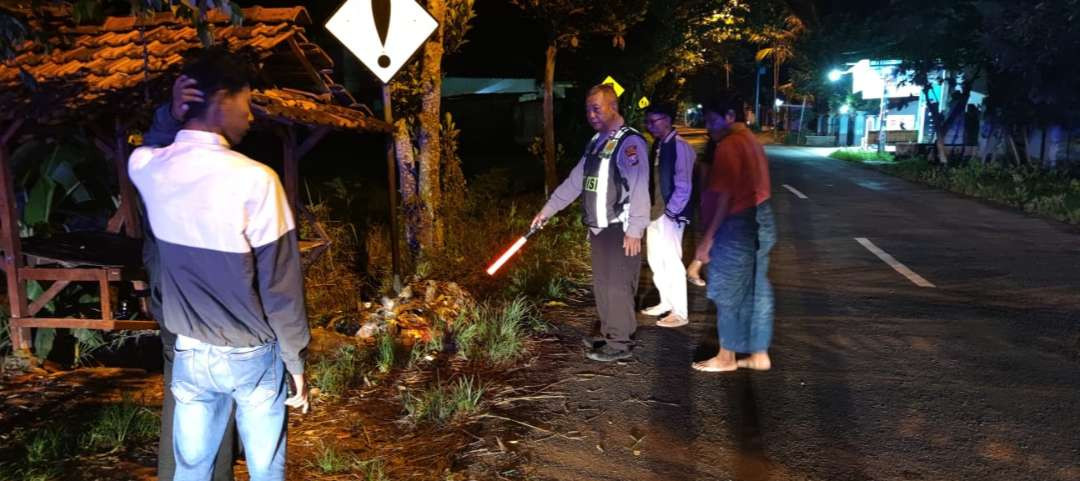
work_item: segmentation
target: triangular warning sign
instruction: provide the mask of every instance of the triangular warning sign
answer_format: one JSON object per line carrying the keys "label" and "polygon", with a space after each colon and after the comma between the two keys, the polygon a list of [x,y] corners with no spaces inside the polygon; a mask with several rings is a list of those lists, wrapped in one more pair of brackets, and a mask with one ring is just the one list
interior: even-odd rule
{"label": "triangular warning sign", "polygon": [[612,86],[617,96],[621,97],[625,90],[612,76],[608,76],[601,84],[607,84]]}
{"label": "triangular warning sign", "polygon": [[438,23],[425,9],[413,0],[347,0],[326,24],[326,28],[337,38],[366,66],[384,83],[388,83],[437,27]]}

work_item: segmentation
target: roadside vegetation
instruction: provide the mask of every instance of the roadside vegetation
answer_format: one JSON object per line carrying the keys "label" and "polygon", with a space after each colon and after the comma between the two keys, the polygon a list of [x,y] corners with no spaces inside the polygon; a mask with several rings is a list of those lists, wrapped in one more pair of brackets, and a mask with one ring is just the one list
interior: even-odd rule
{"label": "roadside vegetation", "polygon": [[1003,162],[982,163],[973,161],[943,166],[923,158],[896,159],[890,153],[880,157],[876,152],[842,150],[832,153],[831,157],[847,161],[867,164],[883,172],[941,189],[1010,206],[1031,214],[1073,224],[1080,224],[1080,178],[1065,171],[1049,170],[1034,165],[1008,165]]}
{"label": "roadside vegetation", "polygon": [[883,153],[879,153],[875,150],[849,149],[841,149],[830,154],[830,158],[852,162],[860,162],[864,163],[877,162],[891,162],[895,161],[895,156],[887,152]]}
{"label": "roadside vegetation", "polygon": [[69,464],[78,463],[81,458],[106,455],[126,449],[137,449],[148,443],[155,444],[160,432],[160,418],[153,407],[125,397],[121,402],[101,405],[89,413],[81,413],[77,419],[65,418],[50,418],[33,427],[19,428],[8,434],[16,441],[11,448],[0,454],[0,479],[42,481],[68,479]]}

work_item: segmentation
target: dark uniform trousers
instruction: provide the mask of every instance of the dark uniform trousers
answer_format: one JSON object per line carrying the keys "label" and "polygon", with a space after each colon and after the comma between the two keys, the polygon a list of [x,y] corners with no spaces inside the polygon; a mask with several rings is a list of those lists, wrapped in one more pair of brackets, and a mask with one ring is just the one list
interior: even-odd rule
{"label": "dark uniform trousers", "polygon": [[637,327],[635,307],[635,297],[641,271],[641,255],[627,256],[623,246],[625,234],[622,223],[611,224],[597,234],[589,233],[593,274],[593,289],[599,316],[601,321],[601,331],[608,345],[617,349],[630,349],[631,338]]}

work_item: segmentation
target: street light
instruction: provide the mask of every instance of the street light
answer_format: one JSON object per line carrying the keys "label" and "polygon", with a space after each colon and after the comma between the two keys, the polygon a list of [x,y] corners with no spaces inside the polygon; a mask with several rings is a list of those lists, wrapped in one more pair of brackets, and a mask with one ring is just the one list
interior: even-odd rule
{"label": "street light", "polygon": [[839,113],[843,115],[847,115],[849,112],[850,114],[851,106],[848,104],[844,104],[839,107]]}
{"label": "street light", "polygon": [[[881,85],[879,111],[879,126],[878,153],[882,155],[885,151],[886,139],[885,121],[886,101],[886,81],[884,75],[880,75],[881,79]],[[837,82],[845,75],[851,73],[855,68],[854,66],[846,70],[833,69],[828,73],[828,77],[831,82]],[[846,104],[840,108],[840,114],[846,114],[845,107],[850,108]]]}
{"label": "street light", "polygon": [[784,100],[779,98],[778,97],[775,101],[775,106],[778,107],[778,108],[783,106],[784,104]]}

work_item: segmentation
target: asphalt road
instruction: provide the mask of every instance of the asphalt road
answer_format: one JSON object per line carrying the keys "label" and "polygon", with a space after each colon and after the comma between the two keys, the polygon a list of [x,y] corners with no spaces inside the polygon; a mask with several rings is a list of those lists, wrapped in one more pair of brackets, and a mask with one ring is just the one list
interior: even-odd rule
{"label": "asphalt road", "polygon": [[[567,355],[554,374],[567,397],[537,406],[534,418],[554,431],[574,435],[549,437],[527,448],[530,479],[575,480],[1041,480],[1080,480],[1080,229],[927,188],[825,157],[812,149],[769,147],[780,242],[773,253],[771,274],[777,299],[772,372],[711,374],[690,371],[689,364],[715,353],[715,317],[701,290],[692,287],[692,325],[674,330],[651,326],[652,320],[641,317],[635,360],[620,366],[584,361],[575,339],[594,320],[582,311],[563,330]],[[645,283],[643,303],[656,300]],[[877,255],[892,259],[906,276]]]}

